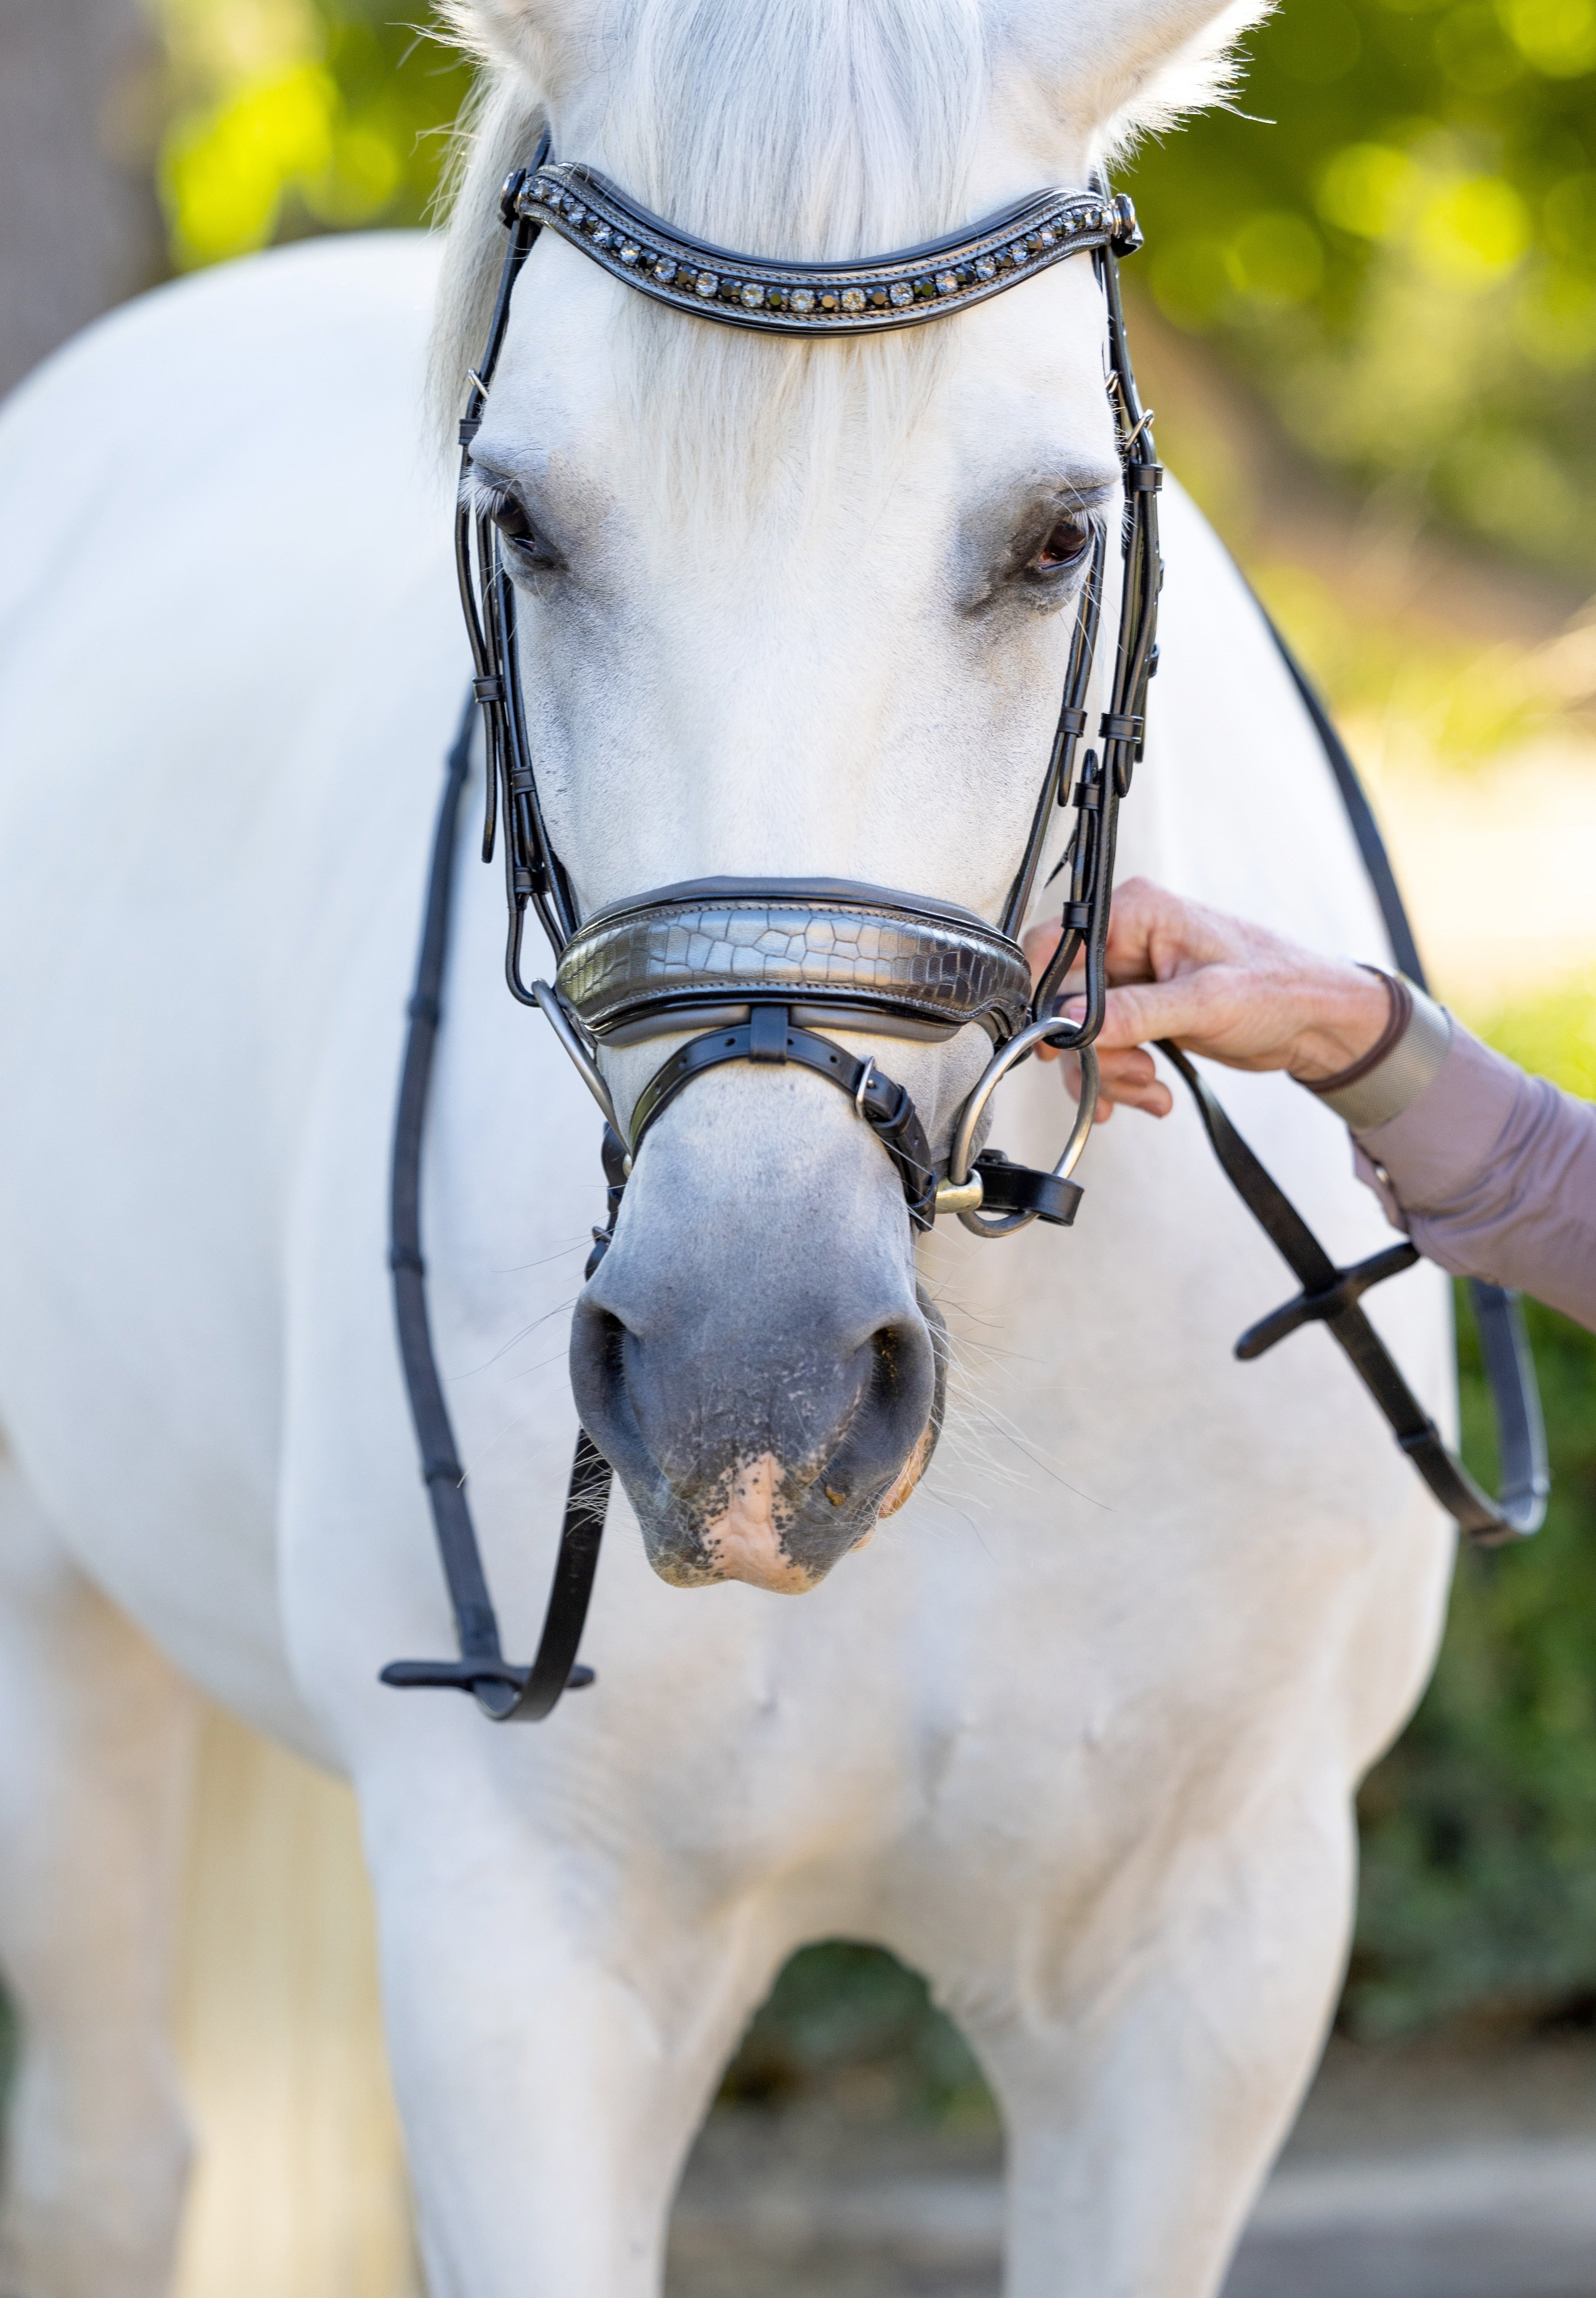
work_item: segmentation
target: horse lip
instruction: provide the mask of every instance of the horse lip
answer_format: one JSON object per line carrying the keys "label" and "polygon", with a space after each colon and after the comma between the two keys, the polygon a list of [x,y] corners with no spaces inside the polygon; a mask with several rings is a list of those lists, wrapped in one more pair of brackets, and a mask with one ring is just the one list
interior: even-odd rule
{"label": "horse lip", "polygon": [[[777,1593],[806,1593],[825,1577],[839,1558],[865,1544],[881,1519],[899,1510],[923,1476],[934,1451],[943,1422],[947,1354],[946,1327],[934,1303],[918,1286],[916,1305],[932,1349],[930,1409],[906,1455],[894,1467],[881,1459],[854,1409],[829,1456],[790,1465],[770,1442],[685,1475],[671,1473],[645,1441],[626,1380],[606,1381],[600,1395],[600,1362],[623,1328],[598,1302],[579,1312],[573,1350],[573,1380],[586,1426],[626,1485],[639,1514],[650,1564],[667,1583],[699,1587],[727,1579],[725,1547],[729,1537],[751,1569],[735,1575]],[[737,1483],[763,1463],[766,1469],[758,1524],[736,1513]],[[588,1323],[596,1310],[608,1332]],[[578,1336],[586,1325],[588,1346]]]}
{"label": "horse lip", "polygon": [[878,1522],[889,1517],[904,1506],[918,1484],[930,1463],[940,1433],[940,1412],[934,1410],[908,1459],[883,1499],[878,1510]]}

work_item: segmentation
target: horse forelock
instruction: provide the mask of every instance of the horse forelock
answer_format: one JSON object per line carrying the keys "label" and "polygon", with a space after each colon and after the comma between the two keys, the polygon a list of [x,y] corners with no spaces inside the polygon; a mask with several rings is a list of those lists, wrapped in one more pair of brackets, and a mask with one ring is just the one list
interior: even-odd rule
{"label": "horse forelock", "polygon": [[[965,220],[965,194],[987,80],[978,0],[628,0],[592,47],[607,86],[600,152],[561,155],[594,159],[636,198],[692,234],[756,255],[847,260],[930,237]],[[764,503],[773,479],[801,466],[811,497],[845,438],[877,472],[891,464],[939,365],[939,329],[873,343],[805,346],[765,342],[692,321],[632,298],[620,337],[632,414],[649,442],[649,466],[667,486],[678,512]],[[434,362],[437,394],[451,416],[489,310],[502,249],[492,192],[507,168],[530,153],[544,105],[518,72],[487,95],[461,177]]]}
{"label": "horse forelock", "polygon": [[616,174],[645,203],[702,237],[773,258],[848,260],[911,243],[956,226],[983,104],[986,76],[981,22],[972,0],[633,0],[617,30],[617,62],[605,117],[604,139]]}

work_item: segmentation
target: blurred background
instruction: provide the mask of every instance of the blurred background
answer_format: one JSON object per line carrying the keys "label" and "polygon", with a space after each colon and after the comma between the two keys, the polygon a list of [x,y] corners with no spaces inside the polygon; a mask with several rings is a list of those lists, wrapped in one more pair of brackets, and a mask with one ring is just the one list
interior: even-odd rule
{"label": "blurred background", "polygon": [[[1129,277],[1137,363],[1166,459],[1204,506],[1328,698],[1377,799],[1439,994],[1505,1050],[1587,1098],[1596,1084],[1596,0],[1294,0],[1258,34],[1236,103],[1146,148],[1126,173],[1150,239]],[[1283,2178],[1371,2147],[1502,2148],[1537,2132],[1596,2195],[1596,1342],[1531,1308],[1558,1487],[1545,1531],[1524,1551],[1462,1558],[1441,1667],[1415,1723],[1365,1786],[1358,1938],[1327,2071]],[[316,232],[422,225],[432,210],[468,76],[427,21],[376,0],[4,0],[0,7],[0,389],[98,311],[160,278]],[[411,2286],[402,2176],[382,2076],[365,1887],[344,1794],[218,1719],[206,1751],[181,1996],[186,2048],[211,2149],[196,2190],[181,2298],[397,2293]],[[996,2289],[996,2119],[975,2066],[913,1976],[867,1947],[835,1944],[798,1958],[749,2034],[688,2187],[674,2270],[679,2293]],[[1280,2253],[1265,2209],[1235,2286],[1490,2294],[1596,2293],[1596,2216],[1571,2219],[1584,2265],[1527,2269],[1471,2241],[1437,2267],[1391,2232],[1422,2223],[1390,2202],[1365,2248],[1298,2198],[1279,2223],[1341,2230],[1340,2246]],[[1471,1462],[1491,1475],[1488,1418],[1464,1313],[1465,1412]],[[855,2165],[876,2148],[875,2204],[849,2200],[835,2133]]]}

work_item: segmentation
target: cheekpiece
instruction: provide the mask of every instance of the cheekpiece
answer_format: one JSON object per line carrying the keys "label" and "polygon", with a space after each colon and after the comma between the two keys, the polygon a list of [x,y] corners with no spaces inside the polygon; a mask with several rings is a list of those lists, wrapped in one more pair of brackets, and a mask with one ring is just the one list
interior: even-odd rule
{"label": "cheekpiece", "polygon": [[1100,191],[1052,189],[988,218],[968,232],[860,263],[772,262],[691,239],[632,202],[604,177],[582,164],[545,162],[505,187],[509,210],[558,234],[621,281],[674,308],[736,327],[790,336],[865,335],[912,326],[972,306],[1079,252],[1106,249],[1121,255],[1142,244],[1131,200]]}
{"label": "cheekpiece", "polygon": [[624,1043],[682,1029],[689,1009],[757,1003],[877,1007],[918,1022],[927,1036],[947,1034],[973,1021],[1005,1044],[1025,1022],[1032,987],[1020,946],[973,913],[916,897],[913,909],[882,889],[839,883],[706,881],[661,889],[638,903],[616,905],[583,922],[562,954],[556,981],[560,996],[594,1037]]}

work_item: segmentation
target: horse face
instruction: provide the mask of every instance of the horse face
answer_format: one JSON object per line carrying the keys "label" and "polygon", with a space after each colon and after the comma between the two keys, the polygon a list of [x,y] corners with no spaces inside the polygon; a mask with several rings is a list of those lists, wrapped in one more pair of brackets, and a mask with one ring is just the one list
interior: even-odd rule
{"label": "horse face", "polygon": [[[701,877],[848,879],[952,901],[995,918],[1015,871],[1046,757],[1084,568],[1096,525],[1118,519],[1119,469],[1104,383],[1105,314],[1089,260],[1076,259],[972,312],[881,341],[812,344],[748,336],[649,304],[547,234],[524,269],[468,483],[491,503],[520,593],[522,667],[544,813],[584,910]],[[798,1069],[727,1066],[696,1080],[651,1128],[626,1192],[613,1244],[577,1304],[571,1368],[581,1417],[625,1482],[657,1569],[686,1583],[732,1577],[784,1591],[810,1588],[911,1489],[935,1442],[943,1376],[898,1179],[877,1140],[839,1094]],[[946,36],[903,120],[895,167],[864,145],[823,184],[796,149],[787,203],[745,163],[737,196],[735,90],[715,168],[705,136],[676,153],[657,128],[666,94],[577,78],[550,108],[557,151],[590,161],[652,207],[723,243],[798,256],[877,252],[948,227],[1052,181],[1085,181],[1092,138],[1046,112],[1020,43],[1005,75],[953,52],[977,17],[954,1],[923,9],[904,37]],[[939,1045],[871,1034],[863,1019],[842,1040],[910,1089],[938,1152],[991,1048],[975,1028]],[[681,1036],[604,1055],[621,1120]],[[1148,3],[1166,29],[1214,10]],[[773,11],[772,37],[791,34],[793,11]]]}

